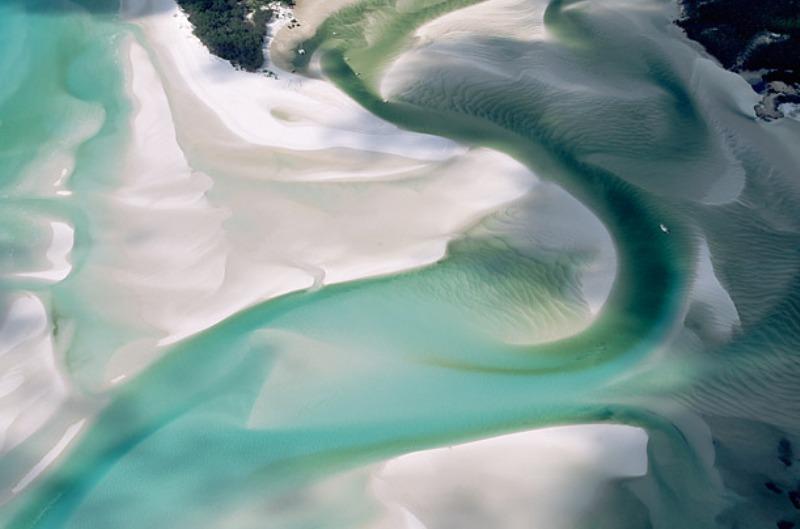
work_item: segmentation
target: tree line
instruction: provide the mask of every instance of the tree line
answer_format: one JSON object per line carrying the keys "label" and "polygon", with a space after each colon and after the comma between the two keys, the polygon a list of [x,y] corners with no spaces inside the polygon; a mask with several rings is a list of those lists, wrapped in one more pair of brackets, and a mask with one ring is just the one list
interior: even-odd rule
{"label": "tree line", "polygon": [[[178,3],[187,14],[197,36],[207,47],[214,54],[245,70],[253,71],[263,66],[264,62],[263,46],[266,37],[267,25],[274,15],[273,9],[268,8],[268,0],[178,0]],[[293,0],[279,0],[284,4],[293,5]]]}

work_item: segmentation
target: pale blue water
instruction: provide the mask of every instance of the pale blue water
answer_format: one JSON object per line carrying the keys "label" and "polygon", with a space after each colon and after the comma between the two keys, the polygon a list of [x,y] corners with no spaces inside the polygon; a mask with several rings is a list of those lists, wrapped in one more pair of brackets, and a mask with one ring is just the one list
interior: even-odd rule
{"label": "pale blue water", "polygon": [[[544,19],[553,39],[527,42],[504,36],[467,35],[431,46],[413,84],[388,103],[368,84],[383,61],[404,45],[406,35],[425,21],[472,2],[417,2],[396,10],[390,1],[368,0],[331,17],[306,47],[320,47],[325,75],[367,109],[403,127],[505,151],[584,202],[603,222],[613,238],[619,266],[611,294],[595,323],[571,337],[536,345],[513,345],[498,336],[499,322],[524,318],[530,306],[556,321],[585,310],[578,283],[589,256],[554,250],[523,236],[534,202],[521,200],[495,216],[506,220],[494,235],[468,234],[451,244],[445,260],[420,270],[292,294],[255,305],[174,346],[164,358],[116,390],[83,397],[101,411],[69,452],[24,492],[4,503],[0,517],[7,528],[69,528],[222,527],[223,515],[256,498],[273,500],[289,487],[414,450],[550,424],[608,422],[641,426],[650,434],[648,475],[618,482],[595,505],[585,527],[774,527],[778,520],[796,520],[797,512],[785,492],[797,487],[799,463],[785,453],[800,435],[798,280],[800,237],[797,122],[760,123],[741,102],[745,88],[705,62],[669,23],[674,12],[667,3],[549,2]],[[58,284],[5,278],[3,296],[29,290],[52,300],[53,320],[102,330],[74,339],[63,352],[63,369],[78,385],[95,376],[88,360],[132,339],[85,303],[79,267],[104,229],[83,207],[115,187],[132,107],[125,94],[119,44],[132,30],[117,18],[113,6],[6,2],[0,5],[0,158],[3,272],[15,272],[36,261],[46,220],[55,215],[76,227],[72,275]],[[76,158],[67,196],[38,197],[23,179],[56,180],[48,174],[24,172],[53,143],[66,145]],[[707,286],[697,272],[703,241],[708,243],[714,274],[730,296],[739,319],[728,335],[716,332],[720,308],[701,293]],[[0,484],[6,492],[50,432],[45,428],[1,457]],[[356,494],[337,517],[315,518],[313,527],[360,527],[370,516]],[[72,147],[68,137],[94,116],[103,116],[99,128]],[[377,23],[387,27],[369,46],[360,36]],[[765,487],[765,481],[779,484],[784,493],[776,494]],[[300,372],[280,382],[287,369]]]}

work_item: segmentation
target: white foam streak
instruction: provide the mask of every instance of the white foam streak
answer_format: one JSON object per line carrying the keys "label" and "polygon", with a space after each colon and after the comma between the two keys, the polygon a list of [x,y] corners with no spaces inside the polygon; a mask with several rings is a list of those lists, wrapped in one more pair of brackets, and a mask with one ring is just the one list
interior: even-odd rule
{"label": "white foam streak", "polygon": [[87,420],[84,419],[72,425],[68,428],[62,438],[56,444],[12,489],[12,494],[17,494],[22,491],[51,465],[66,448],[79,432]]}

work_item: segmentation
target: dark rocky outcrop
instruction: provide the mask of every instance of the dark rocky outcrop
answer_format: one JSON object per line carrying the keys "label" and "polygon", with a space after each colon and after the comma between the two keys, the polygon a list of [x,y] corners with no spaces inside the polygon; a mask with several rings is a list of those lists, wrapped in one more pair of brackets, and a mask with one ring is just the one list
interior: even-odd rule
{"label": "dark rocky outcrop", "polygon": [[685,30],[688,37],[698,42],[726,68],[742,74],[763,97],[762,102],[756,106],[756,113],[762,118],[768,120],[783,117],[780,106],[785,103],[800,103],[800,0],[765,0],[755,3],[749,0],[680,0],[684,15],[676,23]]}
{"label": "dark rocky outcrop", "polygon": [[794,456],[793,452],[793,448],[791,443],[787,438],[783,438],[779,440],[778,449],[778,459],[787,467],[792,465]]}
{"label": "dark rocky outcrop", "polygon": [[772,492],[778,494],[782,494],[782,490],[779,485],[771,481],[769,481],[765,483],[765,487]]}

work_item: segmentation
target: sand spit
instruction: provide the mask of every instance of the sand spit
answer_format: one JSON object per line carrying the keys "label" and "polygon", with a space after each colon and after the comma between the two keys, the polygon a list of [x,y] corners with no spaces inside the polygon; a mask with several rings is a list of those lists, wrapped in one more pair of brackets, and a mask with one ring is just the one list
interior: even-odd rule
{"label": "sand spit", "polygon": [[294,16],[300,24],[292,28],[284,27],[276,35],[270,46],[270,60],[279,68],[286,70],[291,70],[290,62],[293,57],[298,44],[312,37],[317,27],[333,13],[356,2],[358,0],[297,0],[294,10]]}
{"label": "sand spit", "polygon": [[[644,476],[647,471],[647,434],[639,428],[617,425],[585,424],[528,431],[447,447],[408,454],[389,461],[373,476],[372,489],[375,495],[387,508],[387,517],[370,529],[412,529],[456,526],[465,529],[496,527],[511,529],[533,527],[574,528],[591,507],[602,489],[611,480]],[[464,502],[453,500],[462,497]]]}
{"label": "sand spit", "polygon": [[73,247],[74,241],[74,228],[65,222],[57,221],[50,221],[51,237],[51,242],[46,252],[46,259],[49,265],[47,269],[35,271],[18,273],[14,276],[21,279],[37,279],[54,283],[58,282],[66,278],[69,274],[72,268],[69,259],[69,255]]}
{"label": "sand spit", "polygon": [[0,401],[0,454],[6,453],[28,437],[52,415],[65,397],[65,384],[56,366],[50,327],[45,307],[38,297],[26,293],[1,298],[3,303],[0,327]]}

